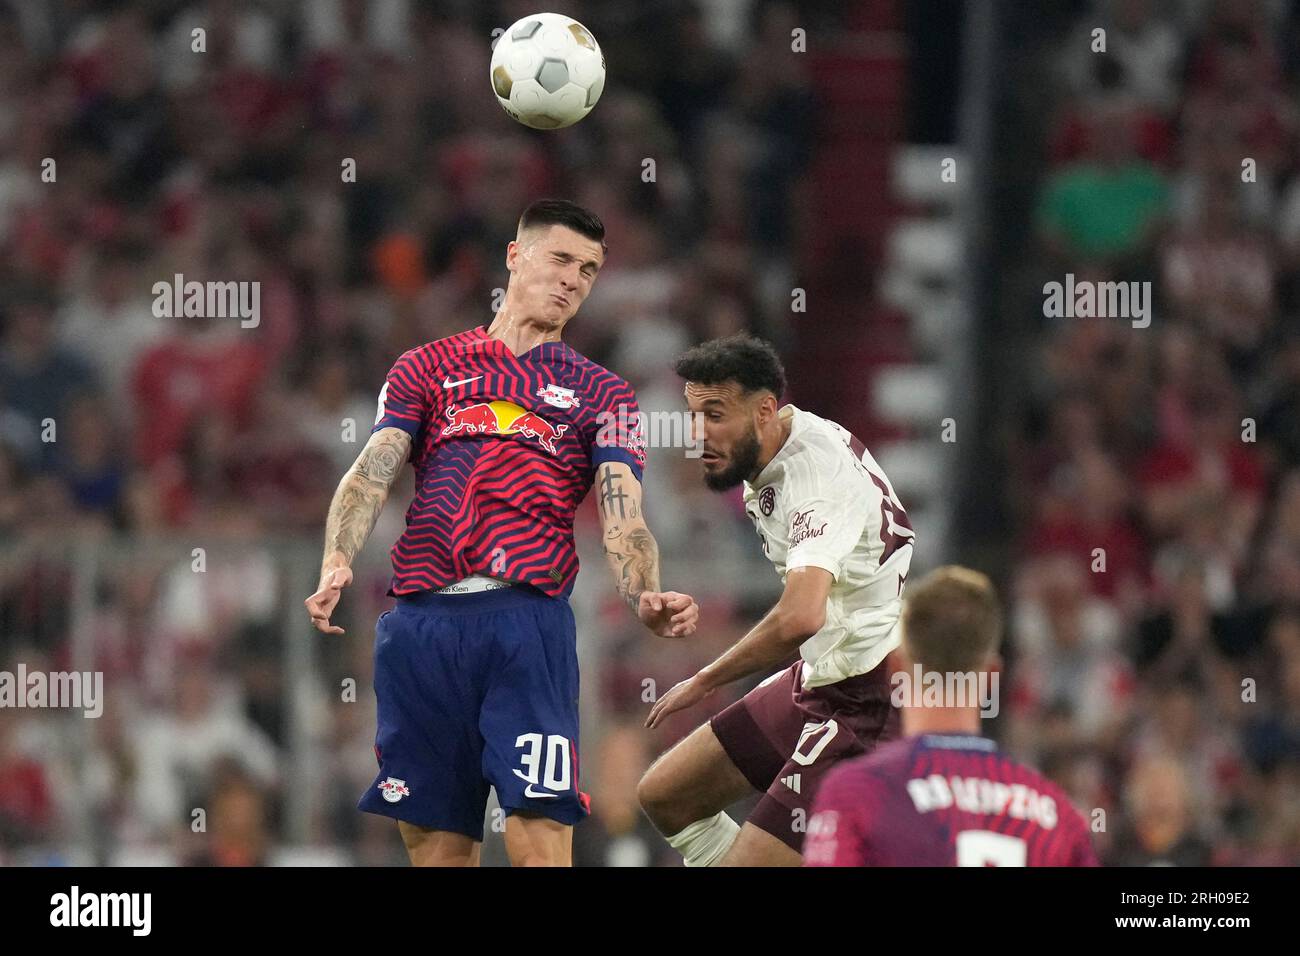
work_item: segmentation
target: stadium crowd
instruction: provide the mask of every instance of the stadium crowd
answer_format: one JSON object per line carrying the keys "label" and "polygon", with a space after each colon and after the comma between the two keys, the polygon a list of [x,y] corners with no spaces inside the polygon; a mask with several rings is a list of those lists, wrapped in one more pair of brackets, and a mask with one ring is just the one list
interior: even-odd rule
{"label": "stadium crowd", "polygon": [[[1036,207],[1038,238],[1029,267],[1038,288],[1071,272],[1077,281],[1149,282],[1155,304],[1148,327],[1137,317],[1040,319],[1028,358],[1025,412],[1009,452],[1008,490],[1021,536],[1014,571],[1013,655],[1006,740],[1067,784],[1083,810],[1110,808],[1095,835],[1104,863],[1300,864],[1300,325],[1300,244],[1295,5],[1224,2],[1175,4],[1117,0],[1087,6],[1049,57],[1057,78],[1043,143],[1048,166]],[[1095,52],[1096,28],[1105,29],[1106,53]]]}

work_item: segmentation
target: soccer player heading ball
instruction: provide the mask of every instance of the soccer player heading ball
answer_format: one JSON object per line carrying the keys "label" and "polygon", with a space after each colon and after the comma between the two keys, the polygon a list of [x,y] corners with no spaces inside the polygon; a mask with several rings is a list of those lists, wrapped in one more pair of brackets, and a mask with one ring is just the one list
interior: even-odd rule
{"label": "soccer player heading ball", "polygon": [[[816,797],[805,849],[807,866],[1097,866],[1086,822],[1057,785],[998,751],[996,744],[980,735],[980,705],[963,692],[963,700],[931,700],[919,694],[904,695],[903,739],[883,746],[871,754],[841,764],[827,777]],[[909,588],[902,619],[901,674],[943,675],[945,687],[969,687],[971,682],[947,681],[947,675],[982,677],[997,669],[1002,614],[992,584],[984,574],[956,566],[938,569]]]}
{"label": "soccer player heading ball", "polygon": [[[763,549],[785,584],[777,605],[737,645],[654,703],[646,725],[657,726],[670,714],[701,701],[718,687],[800,656],[794,665],[780,670],[661,757],[640,782],[639,793],[645,812],[690,865],[798,865],[812,793],[833,762],[862,753],[898,733],[898,714],[891,705],[888,657],[898,645],[897,625],[914,536],[904,508],[871,454],[840,425],[789,405],[778,407],[786,383],[776,352],[760,340],[739,336],[698,345],[676,362],[690,411],[703,416],[703,480],[717,492],[743,484],[745,509],[758,529]],[[764,794],[742,829],[723,810],[753,789]]]}
{"label": "soccer player heading ball", "polygon": [[[397,475],[408,458],[415,468],[416,490],[401,537],[392,550],[394,607],[376,624],[374,682],[378,705],[377,778],[358,804],[360,809],[396,818],[413,864],[474,865],[478,860],[489,785],[507,815],[504,841],[512,864],[569,865],[573,825],[589,812],[587,797],[578,788],[578,668],[574,619],[568,600],[579,567],[572,534],[575,510],[594,483],[599,489],[605,550],[620,592],[642,623],[660,637],[686,637],[695,631],[699,610],[690,595],[661,591],[658,551],[640,505],[645,452],[635,395],[627,382],[563,344],[560,334],[588,296],[605,257],[604,228],[597,216],[569,202],[543,199],[525,209],[505,257],[510,276],[503,305],[491,324],[414,348],[399,357],[386,378],[370,440],[340,484],[330,507],[319,590],[304,602],[317,629],[342,634],[329,620]],[[609,420],[631,423],[611,439],[601,426]]]}

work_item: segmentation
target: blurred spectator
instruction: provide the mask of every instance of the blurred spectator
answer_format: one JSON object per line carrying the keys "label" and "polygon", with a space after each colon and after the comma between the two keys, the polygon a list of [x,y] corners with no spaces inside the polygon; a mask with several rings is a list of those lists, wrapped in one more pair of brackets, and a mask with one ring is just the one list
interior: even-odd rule
{"label": "blurred spectator", "polygon": [[186,858],[185,865],[234,867],[267,865],[270,837],[265,796],[254,780],[236,768],[228,766],[222,768],[204,803],[209,809],[205,827],[192,842],[199,847]]}
{"label": "blurred spectator", "polygon": [[[24,447],[34,449],[34,464],[43,469],[49,467],[55,459],[57,434],[73,397],[96,386],[93,374],[81,356],[59,345],[54,335],[53,322],[54,298],[45,290],[34,288],[14,294],[5,308],[3,334],[0,340],[0,402],[26,422]],[[56,427],[52,441],[48,420]]]}
{"label": "blurred spectator", "polygon": [[[1280,697],[1280,706],[1275,708],[1257,708],[1262,712],[1250,722],[1244,736],[1249,755],[1256,765],[1268,775],[1290,764],[1300,763],[1300,649],[1292,644],[1280,653],[1278,663],[1279,671],[1274,680],[1266,682],[1266,688]],[[1293,635],[1300,631],[1300,625],[1294,615],[1280,620],[1278,630],[1284,628]]]}
{"label": "blurred spectator", "polygon": [[109,416],[109,406],[97,394],[76,398],[69,407],[55,466],[56,473],[68,489],[74,507],[83,513],[100,517],[107,523],[120,524],[124,517],[121,512],[125,482],[122,460],[116,454],[115,447],[120,445],[117,424]]}
{"label": "blurred spectator", "polygon": [[1191,88],[1182,120],[1188,150],[1195,150],[1204,139],[1225,134],[1242,148],[1241,155],[1253,158],[1266,171],[1279,168],[1295,137],[1295,110],[1278,89],[1279,67],[1274,44],[1257,10],[1248,12],[1230,11],[1234,4],[1219,3],[1207,30],[1199,40],[1190,60]]}
{"label": "blurred spectator", "polygon": [[1091,569],[1089,585],[1095,593],[1111,598],[1124,599],[1127,606],[1135,604],[1144,585],[1145,558],[1144,543],[1130,516],[1132,493],[1121,470],[1114,460],[1097,449],[1087,449],[1080,452],[1073,461],[1060,464],[1053,476],[1054,480],[1042,490],[1037,524],[1029,534],[1027,548],[1034,554],[1068,554],[1078,563]]}
{"label": "blurred spectator", "polygon": [[1169,303],[1181,315],[1227,346],[1232,359],[1258,348],[1274,313],[1275,262],[1269,237],[1244,227],[1234,194],[1220,187],[1206,191],[1197,221],[1177,231],[1169,239],[1163,255],[1163,282]]}
{"label": "blurred spectator", "polygon": [[1153,681],[1201,677],[1218,652],[1216,627],[1209,596],[1209,568],[1195,558],[1187,558],[1171,579],[1167,604],[1137,624],[1134,652],[1135,662],[1144,680]]}
{"label": "blurred spectator", "polygon": [[155,316],[146,293],[148,286],[142,278],[140,256],[127,250],[109,249],[93,264],[89,287],[74,295],[60,313],[60,337],[67,347],[82,352],[93,365],[110,395],[125,395],[130,374],[141,352],[157,342],[169,331],[168,321]]}
{"label": "blurred spectator", "polygon": [[[1148,104],[1161,110],[1173,108],[1178,94],[1178,73],[1183,55],[1183,39],[1176,24],[1168,21],[1167,14],[1155,0],[1096,0],[1092,17],[1081,18],[1077,31],[1066,44],[1069,54],[1064,60],[1065,73],[1073,93],[1095,93],[1101,89],[1098,75],[1106,64],[1113,64],[1116,70],[1114,86],[1130,92]],[[1105,28],[1105,55],[1099,55],[1094,49],[1093,30]]]}
{"label": "blurred spectator", "polygon": [[137,427],[137,452],[139,460],[148,467],[186,450],[186,442],[194,440],[198,424],[217,423],[216,441],[231,442],[240,430],[249,426],[250,414],[264,370],[262,354],[247,330],[241,329],[238,319],[173,319],[179,330],[142,355],[133,374],[133,388],[139,420]]}
{"label": "blurred spectator", "polygon": [[[169,709],[143,714],[132,735],[135,745],[137,771],[134,798],[137,813],[148,826],[163,834],[189,825],[192,810],[203,807],[203,796],[213,784],[214,774],[225,758],[235,760],[263,786],[272,784],[280,774],[276,750],[263,733],[240,711],[238,702],[218,686],[218,675],[198,657],[183,663],[176,677],[175,698]],[[216,807],[206,807],[210,826],[216,822]]]}
{"label": "blurred spectator", "polygon": [[1017,745],[1032,748],[1036,724],[1050,712],[1068,716],[1068,729],[1077,745],[1109,744],[1120,730],[1132,701],[1133,687],[1129,668],[1117,649],[1120,619],[1106,601],[1088,594],[1086,562],[1062,555],[1041,559],[1027,570],[1014,612],[1019,655],[1012,672],[1010,691],[1012,733]]}
{"label": "blurred spectator", "polygon": [[1147,525],[1154,535],[1171,540],[1181,534],[1183,544],[1222,568],[1230,581],[1240,569],[1260,513],[1266,483],[1259,458],[1250,445],[1242,442],[1240,420],[1225,394],[1202,390],[1189,399],[1189,439],[1167,438],[1154,447],[1143,462],[1141,476]]}
{"label": "blurred spectator", "polygon": [[1137,760],[1162,755],[1174,758],[1183,769],[1184,781],[1191,804],[1208,819],[1221,819],[1244,772],[1240,755],[1226,735],[1228,729],[1208,718],[1204,704],[1205,683],[1185,680],[1156,686],[1155,692],[1143,702],[1150,716],[1149,720],[1139,725],[1132,744]]}
{"label": "blurred spectator", "polygon": [[1125,794],[1128,813],[1123,831],[1115,838],[1112,856],[1103,863],[1119,866],[1205,866],[1211,862],[1211,848],[1199,833],[1195,823],[1185,774],[1179,762],[1167,756],[1152,756],[1138,761],[1129,774]]}
{"label": "blurred spectator", "polygon": [[[22,752],[16,735],[22,719],[16,709],[0,708],[0,848],[24,847],[52,837],[56,807],[43,761],[36,755]],[[5,858],[0,852],[0,862]]]}
{"label": "blurred spectator", "polygon": [[81,108],[70,132],[75,143],[94,152],[108,163],[106,187],[111,198],[126,202],[143,202],[167,176],[177,159],[171,109],[157,82],[155,46],[144,12],[122,4],[99,18],[85,20],[70,42],[75,51],[73,68],[81,87]]}
{"label": "blurred spectator", "polygon": [[[353,379],[353,363],[349,361],[348,353],[343,347],[333,347],[315,355],[304,365],[300,388],[289,397],[293,425],[301,434],[303,441],[328,458],[331,476],[339,476],[351,466],[367,440],[375,412],[376,398],[359,391]],[[352,436],[351,440],[344,439],[347,434]]]}
{"label": "blurred spectator", "polygon": [[1163,176],[1154,166],[1138,157],[1134,142],[1133,115],[1120,102],[1100,103],[1092,115],[1088,154],[1084,158],[1056,172],[1046,184],[1039,207],[1039,227],[1050,251],[1069,265],[1104,264],[1122,269],[1133,266],[1152,247],[1167,210],[1168,186]]}

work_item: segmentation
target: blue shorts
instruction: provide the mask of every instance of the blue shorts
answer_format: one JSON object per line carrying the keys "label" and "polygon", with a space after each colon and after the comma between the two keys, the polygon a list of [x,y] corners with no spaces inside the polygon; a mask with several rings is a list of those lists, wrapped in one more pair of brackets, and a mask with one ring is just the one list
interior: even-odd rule
{"label": "blue shorts", "polygon": [[374,651],[374,684],[378,706],[375,750],[380,769],[374,783],[361,798],[357,808],[429,828],[461,833],[480,841],[490,785],[506,814],[527,810],[571,826],[589,813],[589,798],[578,790],[578,712],[579,678],[574,617],[567,601],[523,586],[469,594],[425,594],[399,599],[396,607],[378,618]]}

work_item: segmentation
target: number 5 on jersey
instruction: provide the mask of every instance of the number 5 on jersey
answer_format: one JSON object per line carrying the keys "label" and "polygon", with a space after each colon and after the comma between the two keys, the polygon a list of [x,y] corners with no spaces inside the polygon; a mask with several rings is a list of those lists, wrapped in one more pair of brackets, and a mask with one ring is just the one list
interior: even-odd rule
{"label": "number 5 on jersey", "polygon": [[1023,839],[992,831],[980,830],[964,830],[956,834],[955,842],[957,867],[1025,867],[1027,858],[1027,844]]}

